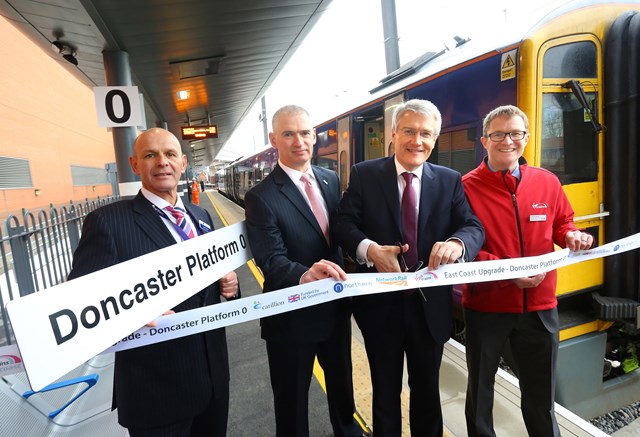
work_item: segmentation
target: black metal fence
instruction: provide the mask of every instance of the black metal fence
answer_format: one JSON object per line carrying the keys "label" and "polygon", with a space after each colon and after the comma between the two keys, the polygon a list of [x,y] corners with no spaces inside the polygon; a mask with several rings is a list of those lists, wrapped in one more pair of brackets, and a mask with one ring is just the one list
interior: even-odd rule
{"label": "black metal fence", "polygon": [[21,218],[13,214],[7,218],[4,226],[0,231],[0,254],[2,262],[0,269],[0,299],[1,313],[0,346],[10,344],[15,341],[11,330],[5,308],[7,302],[22,296],[41,291],[65,281],[71,269],[72,255],[78,244],[84,217],[90,212],[117,199],[113,197],[100,199],[62,206],[58,208],[52,207],[49,211],[41,210],[36,213],[24,212]]}

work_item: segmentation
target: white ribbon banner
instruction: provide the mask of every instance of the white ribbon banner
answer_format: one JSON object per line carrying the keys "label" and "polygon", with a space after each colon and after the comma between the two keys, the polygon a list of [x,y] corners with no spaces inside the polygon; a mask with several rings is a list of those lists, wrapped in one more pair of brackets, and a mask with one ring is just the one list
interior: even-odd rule
{"label": "white ribbon banner", "polygon": [[[347,281],[323,280],[158,318],[156,327],[134,330],[222,276],[250,259],[243,222],[72,281],[52,289],[10,302],[8,308],[29,381],[36,391],[97,354],[119,351],[152,344],[327,302],[335,299],[416,288],[421,288],[428,299],[428,287],[502,280],[529,276],[577,263],[640,248],[640,233],[590,250],[574,252],[565,249],[534,257],[443,265],[433,272],[426,269],[411,273],[379,273],[349,274]],[[102,303],[119,293],[120,304],[124,296],[129,298],[134,312],[106,313],[112,307]],[[139,303],[130,296],[144,296],[144,289],[153,287],[161,289]],[[40,295],[52,297],[47,300],[37,299]],[[130,278],[148,278],[146,282]],[[107,284],[102,290],[97,284]]]}
{"label": "white ribbon banner", "polygon": [[39,292],[8,302],[7,309],[29,382],[34,392],[39,390],[121,339],[248,261],[252,257],[247,242],[245,223],[242,222],[110,267]]}
{"label": "white ribbon banner", "polygon": [[581,262],[632,250],[640,247],[640,233],[590,250],[575,252],[564,249],[547,254],[533,257],[443,265],[433,272],[423,269],[413,273],[371,273],[349,274],[347,282],[327,279],[206,307],[162,317],[155,328],[145,327],[131,334],[102,353],[120,351],[207,331],[315,305],[341,298],[388,292],[416,288],[421,288],[428,301],[428,287],[503,280],[531,276]]}

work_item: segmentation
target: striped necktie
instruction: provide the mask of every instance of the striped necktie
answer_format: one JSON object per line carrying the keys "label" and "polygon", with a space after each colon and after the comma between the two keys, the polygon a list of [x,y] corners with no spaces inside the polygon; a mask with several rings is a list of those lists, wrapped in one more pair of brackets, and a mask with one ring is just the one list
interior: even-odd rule
{"label": "striped necktie", "polygon": [[177,207],[175,208],[171,206],[166,206],[165,209],[170,212],[176,221],[176,223],[184,232],[188,237],[190,239],[195,237],[195,233],[189,224],[182,209]]}

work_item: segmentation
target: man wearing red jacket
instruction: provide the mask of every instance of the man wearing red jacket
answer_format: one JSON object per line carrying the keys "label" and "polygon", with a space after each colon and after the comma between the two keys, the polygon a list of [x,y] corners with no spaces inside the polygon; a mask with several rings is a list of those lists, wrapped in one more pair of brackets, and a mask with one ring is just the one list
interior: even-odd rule
{"label": "man wearing red jacket", "polygon": [[[504,347],[509,342],[521,389],[521,408],[528,434],[532,436],[560,436],[554,411],[555,371],[559,341],[559,323],[556,294],[556,270],[534,276],[510,280],[469,284],[464,287],[462,299],[466,329],[466,346],[468,377],[465,414],[469,436],[495,436],[492,413],[495,376]],[[469,202],[485,229],[486,241],[475,260],[479,261],[534,256],[552,252],[555,244],[574,250],[588,249],[593,243],[593,236],[576,229],[573,221],[574,213],[557,177],[547,170],[528,166],[522,155],[529,138],[527,116],[516,106],[501,106],[490,112],[484,119],[482,143],[488,155],[478,167],[463,177],[463,183]]]}

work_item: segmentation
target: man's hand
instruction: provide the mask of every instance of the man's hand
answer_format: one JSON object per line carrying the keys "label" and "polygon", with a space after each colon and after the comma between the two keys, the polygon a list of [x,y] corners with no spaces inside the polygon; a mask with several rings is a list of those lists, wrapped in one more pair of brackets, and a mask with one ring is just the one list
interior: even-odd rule
{"label": "man's hand", "polygon": [[232,271],[223,276],[219,281],[219,285],[220,293],[224,298],[228,300],[233,298],[237,295],[238,289],[238,280],[236,272]]}
{"label": "man's hand", "polygon": [[573,251],[584,250],[588,249],[593,245],[594,239],[590,234],[577,230],[568,232],[565,236],[566,247]]}
{"label": "man's hand", "polygon": [[429,270],[434,270],[440,265],[454,263],[463,255],[463,246],[461,242],[455,239],[452,239],[447,241],[436,242],[432,248],[429,258],[429,262],[428,266]]}
{"label": "man's hand", "polygon": [[[400,272],[401,270],[398,260],[398,256],[400,253],[400,248],[396,245],[386,245],[382,246],[374,242],[369,247],[367,251],[367,259],[374,264],[375,267],[378,272]],[[408,243],[402,246],[402,253],[408,252],[409,248]]]}
{"label": "man's hand", "polygon": [[511,279],[519,288],[525,289],[534,288],[538,286],[542,282],[546,276],[546,273],[541,273],[534,276],[521,278]]}
{"label": "man's hand", "polygon": [[337,281],[340,280],[346,281],[347,277],[346,273],[340,266],[333,262],[322,259],[321,260],[313,264],[311,268],[304,273],[300,279],[300,284],[303,284],[327,278],[332,278]]}
{"label": "man's hand", "polygon": [[[156,327],[157,325],[157,320],[159,319],[155,319],[145,325],[148,327]],[[171,310],[169,310],[167,311],[160,316],[172,315],[170,314],[175,314],[175,311]]]}

